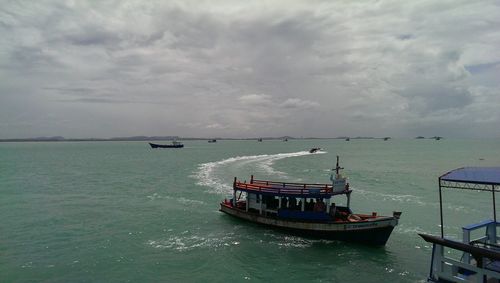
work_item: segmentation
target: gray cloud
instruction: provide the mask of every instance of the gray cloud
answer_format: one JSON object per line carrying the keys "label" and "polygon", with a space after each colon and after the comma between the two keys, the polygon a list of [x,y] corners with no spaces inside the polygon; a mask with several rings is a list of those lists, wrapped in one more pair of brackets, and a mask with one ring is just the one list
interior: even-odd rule
{"label": "gray cloud", "polygon": [[306,100],[304,100],[297,98],[290,98],[285,101],[282,103],[278,105],[281,107],[290,109],[305,108],[312,108],[319,107],[319,104],[315,102]]}
{"label": "gray cloud", "polygon": [[[228,1],[213,3],[195,1],[163,2],[124,1],[120,2],[8,2],[0,7],[0,81],[0,138],[52,135],[100,137],[134,135],[241,136],[288,135],[302,136],[379,135],[403,136],[432,135],[445,127],[449,136],[500,136],[489,129],[500,120],[495,110],[499,102],[499,85],[500,7],[493,1],[474,2],[466,1],[446,2],[424,1],[409,3],[385,0],[371,3],[316,1],[313,6],[310,2],[291,1],[239,3]],[[170,121],[158,126],[154,121]]]}

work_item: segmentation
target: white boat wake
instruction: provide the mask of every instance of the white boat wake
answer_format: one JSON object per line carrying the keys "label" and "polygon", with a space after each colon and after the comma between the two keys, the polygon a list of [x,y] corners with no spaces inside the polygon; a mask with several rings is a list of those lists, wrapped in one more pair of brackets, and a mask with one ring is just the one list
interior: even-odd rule
{"label": "white boat wake", "polygon": [[232,189],[231,184],[217,176],[216,171],[226,166],[239,167],[245,165],[254,165],[267,174],[277,176],[285,177],[286,173],[275,170],[272,166],[275,161],[291,157],[296,157],[316,154],[327,153],[323,151],[322,152],[310,153],[307,151],[299,151],[301,152],[286,153],[243,156],[232,157],[218,161],[205,163],[198,165],[198,171],[192,176],[198,180],[197,184],[203,186],[207,186],[214,189],[213,192],[219,194],[224,194],[231,193]]}

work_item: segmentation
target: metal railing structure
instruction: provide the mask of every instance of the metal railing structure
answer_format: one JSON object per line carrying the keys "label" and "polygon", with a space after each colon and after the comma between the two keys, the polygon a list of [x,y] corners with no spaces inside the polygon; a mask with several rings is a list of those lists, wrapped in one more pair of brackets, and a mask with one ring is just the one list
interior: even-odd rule
{"label": "metal railing structure", "polygon": [[331,196],[343,194],[349,195],[352,191],[347,188],[342,191],[333,191],[333,184],[309,183],[310,184],[287,182],[278,182],[266,180],[260,180],[254,179],[252,174],[250,183],[238,181],[235,177],[233,184],[233,188],[236,190],[242,190],[258,193],[288,196],[320,198],[330,198]]}
{"label": "metal railing structure", "polygon": [[[500,280],[500,273],[495,263],[500,262],[500,253],[494,250],[487,249],[464,243],[430,235],[420,234],[424,240],[433,244],[431,267],[430,274],[428,279],[432,282],[473,282],[482,283],[491,282],[490,279]],[[463,258],[461,259],[452,258],[444,249],[450,249],[463,252],[472,256],[474,262],[467,263]]]}
{"label": "metal railing structure", "polygon": [[268,183],[255,183],[248,183],[240,182],[236,181],[234,185],[235,189],[243,189],[247,191],[252,191],[264,193],[269,193],[279,195],[296,195],[300,196],[309,195],[316,197],[319,196],[328,197],[332,195],[332,186],[330,185],[319,186],[316,184],[307,184],[299,185],[287,183],[281,183],[271,182],[274,184]]}
{"label": "metal railing structure", "polygon": [[[431,266],[428,280],[432,282],[500,282],[500,247],[498,243],[497,228],[500,224],[497,220],[495,194],[499,189],[500,181],[500,167],[466,167],[453,170],[439,177],[439,202],[441,230],[441,237],[419,234],[425,241],[433,244]],[[445,238],[444,233],[442,188],[491,192],[492,200],[492,220],[487,220],[462,227],[463,237],[462,242]],[[482,231],[481,236],[472,239],[472,232]],[[452,254],[463,254],[458,258],[453,258]]]}

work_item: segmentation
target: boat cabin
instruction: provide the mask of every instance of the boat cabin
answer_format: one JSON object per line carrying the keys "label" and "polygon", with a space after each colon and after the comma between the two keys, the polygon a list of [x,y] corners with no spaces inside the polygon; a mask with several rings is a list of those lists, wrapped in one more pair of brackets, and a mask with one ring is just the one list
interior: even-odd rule
{"label": "boat cabin", "polygon": [[[423,234],[419,235],[426,241],[433,244],[430,274],[428,280],[432,282],[500,282],[500,245],[497,230],[500,224],[497,220],[495,199],[496,193],[500,188],[500,167],[466,167],[453,170],[439,177],[439,192],[441,235],[437,236]],[[463,236],[461,241],[445,237],[442,189],[452,189],[482,191],[487,192],[486,196],[491,196],[492,202],[492,218],[463,226],[462,231]]]}
{"label": "boat cabin", "polygon": [[[329,221],[344,217],[345,218],[353,212],[349,209],[351,192],[345,178],[336,179],[333,184],[306,184],[275,182],[271,181],[254,179],[253,174],[249,183],[239,181],[235,177],[233,185],[233,197],[231,200],[231,204],[236,207],[243,209],[247,212],[251,212],[268,217],[272,216],[283,219],[291,219],[313,221]],[[333,201],[333,197],[337,195],[345,195],[347,198],[347,206],[337,206]]]}

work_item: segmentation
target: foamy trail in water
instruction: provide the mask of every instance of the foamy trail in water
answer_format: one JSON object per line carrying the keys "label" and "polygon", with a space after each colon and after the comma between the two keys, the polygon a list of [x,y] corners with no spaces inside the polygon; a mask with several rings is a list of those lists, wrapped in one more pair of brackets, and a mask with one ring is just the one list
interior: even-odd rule
{"label": "foamy trail in water", "polygon": [[[193,177],[198,179],[197,185],[207,186],[213,188],[215,193],[226,194],[231,192],[232,188],[231,184],[225,182],[218,177],[217,176],[216,171],[226,166],[239,166],[243,165],[254,164],[259,168],[268,174],[286,176],[286,173],[278,171],[271,167],[275,161],[286,158],[303,156],[312,154],[307,151],[301,151],[299,152],[274,154],[268,155],[267,154],[261,155],[241,156],[233,157],[214,162],[203,163],[198,166],[199,171],[195,173]],[[325,151],[320,153],[326,153]]]}
{"label": "foamy trail in water", "polygon": [[[419,206],[426,206],[439,207],[439,203],[434,201],[426,201],[422,196],[418,196],[407,194],[403,195],[383,193],[382,192],[372,191],[361,189],[353,186],[353,190],[369,199],[380,199],[384,201],[389,201],[412,204]],[[482,211],[471,207],[460,205],[448,204],[444,204],[444,208],[455,212],[472,213],[479,213]]]}
{"label": "foamy trail in water", "polygon": [[390,200],[390,201],[406,203],[410,203],[422,206],[428,205],[422,199],[422,197],[408,194],[404,195],[393,194],[389,194],[375,191],[366,190],[355,187],[353,189],[361,195],[363,195],[368,198],[372,198],[374,197],[382,199],[384,201]]}

